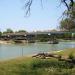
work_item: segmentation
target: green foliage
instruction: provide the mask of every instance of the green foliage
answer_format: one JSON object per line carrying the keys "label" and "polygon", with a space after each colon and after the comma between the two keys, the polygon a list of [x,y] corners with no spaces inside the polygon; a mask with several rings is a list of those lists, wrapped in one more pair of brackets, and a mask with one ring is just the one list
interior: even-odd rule
{"label": "green foliage", "polygon": [[73,75],[75,72],[75,68],[72,72],[72,69],[70,69],[71,64],[67,62],[61,61],[59,61],[55,59],[30,59],[32,60],[27,60],[29,61],[25,60],[17,61],[17,59],[14,63],[14,61],[4,63],[0,63],[0,74],[3,75]]}
{"label": "green foliage", "polygon": [[71,53],[70,53],[68,58],[70,59],[74,59],[74,56],[72,51]]}
{"label": "green foliage", "polygon": [[2,32],[0,32],[0,37],[2,34]]}
{"label": "green foliage", "polygon": [[[75,2],[71,11],[70,9],[69,11],[67,10],[64,11],[64,16],[66,17],[62,20],[61,20],[60,24],[60,28],[63,29],[70,31],[75,31]],[[69,5],[70,7],[70,4]]]}
{"label": "green foliage", "polygon": [[2,33],[13,33],[13,30],[9,28],[7,30]]}
{"label": "green foliage", "polygon": [[51,60],[53,61],[47,60],[39,60],[37,61],[38,60],[34,61],[30,64],[32,65],[32,69],[45,68],[59,68],[66,69],[70,69],[71,65],[70,63],[63,61],[59,61]]}
{"label": "green foliage", "polygon": [[20,30],[17,32],[28,32],[25,30]]}
{"label": "green foliage", "polygon": [[8,28],[6,32],[11,33],[13,33],[13,30],[12,29]]}
{"label": "green foliage", "polygon": [[71,31],[71,30],[75,29],[75,22],[72,20],[68,18],[65,19],[60,22],[60,28],[63,29]]}
{"label": "green foliage", "polygon": [[71,33],[64,33],[64,38],[69,39],[73,36],[72,35]]}

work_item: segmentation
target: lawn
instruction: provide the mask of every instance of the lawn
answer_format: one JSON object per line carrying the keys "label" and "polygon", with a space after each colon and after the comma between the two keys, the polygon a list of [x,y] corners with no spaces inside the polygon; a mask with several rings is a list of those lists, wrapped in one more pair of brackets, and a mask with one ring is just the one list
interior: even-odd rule
{"label": "lawn", "polygon": [[[67,62],[63,61],[59,61],[59,60],[55,58],[43,59],[38,58],[26,57],[21,57],[19,58],[6,61],[1,61],[0,64],[0,75],[75,75],[75,64],[74,64]],[[62,54],[64,56],[68,56],[69,53],[72,52],[75,54],[75,49],[69,49],[56,53],[58,54]]]}

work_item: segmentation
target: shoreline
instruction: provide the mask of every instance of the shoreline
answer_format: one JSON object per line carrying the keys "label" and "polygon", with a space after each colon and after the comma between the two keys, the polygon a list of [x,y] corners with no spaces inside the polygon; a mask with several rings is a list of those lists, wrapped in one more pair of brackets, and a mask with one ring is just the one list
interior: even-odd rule
{"label": "shoreline", "polygon": [[[17,60],[21,60],[28,59],[32,59],[32,56],[34,56],[38,54],[39,53],[35,53],[35,54],[26,55],[13,58],[8,59],[0,60],[0,62],[5,62],[12,61],[15,60],[13,61]],[[70,48],[68,49],[60,50],[48,52],[43,52],[46,53],[55,53],[59,55],[62,51],[62,54],[63,52],[67,52],[67,50],[70,51],[74,51],[74,53],[75,53],[74,49],[75,51],[75,48]],[[65,57],[65,55],[64,54],[61,55]],[[68,52],[68,54],[69,54],[69,53]],[[67,54],[66,55],[67,57]]]}
{"label": "shoreline", "polygon": [[[6,59],[0,60],[0,62],[10,61],[15,60],[20,60],[28,58],[32,58],[32,56],[34,56],[38,54],[39,53],[35,53],[35,54],[26,55],[13,58]],[[62,51],[64,50],[59,50],[58,51],[46,52],[43,53],[57,53]]]}
{"label": "shoreline", "polygon": [[[16,44],[13,40],[0,40],[0,44]],[[60,42],[74,42],[72,39],[71,41],[66,40],[66,41],[60,41]],[[21,44],[25,44],[29,42],[23,42]],[[45,43],[48,44],[48,43],[45,42],[41,42],[41,43]],[[39,43],[39,42],[38,42]],[[17,44],[18,44],[18,43]]]}
{"label": "shoreline", "polygon": [[0,40],[0,44],[13,44],[13,41],[9,40],[11,41]]}

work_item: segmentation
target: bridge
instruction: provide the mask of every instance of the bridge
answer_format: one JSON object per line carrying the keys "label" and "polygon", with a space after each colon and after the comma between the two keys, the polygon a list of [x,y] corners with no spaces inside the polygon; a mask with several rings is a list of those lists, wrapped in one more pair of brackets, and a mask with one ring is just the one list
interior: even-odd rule
{"label": "bridge", "polygon": [[47,31],[45,32],[32,32],[28,34],[32,34],[34,35],[43,34],[59,34],[70,33],[75,33],[75,31],[69,31],[71,32],[67,31]]}
{"label": "bridge", "polygon": [[12,39],[13,40],[35,40],[35,37],[37,37],[37,35],[42,35],[40,34],[47,35],[54,35],[52,34],[57,35],[63,35],[64,33],[68,33],[72,34],[72,37],[74,33],[75,35],[75,32],[62,31],[45,31],[43,32],[32,32],[28,33],[24,32],[16,33],[9,33],[3,34],[0,38],[0,39],[4,39],[8,40]]}

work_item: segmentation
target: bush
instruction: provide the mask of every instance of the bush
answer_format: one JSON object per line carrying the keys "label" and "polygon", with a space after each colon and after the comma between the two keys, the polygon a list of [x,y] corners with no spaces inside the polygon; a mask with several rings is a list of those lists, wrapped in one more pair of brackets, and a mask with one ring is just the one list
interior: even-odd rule
{"label": "bush", "polygon": [[72,51],[71,53],[70,53],[68,58],[70,59],[74,59],[74,56]]}
{"label": "bush", "polygon": [[48,60],[40,60],[36,61],[33,61],[31,64],[31,68],[33,69],[46,68],[60,68],[65,69],[63,68],[67,69],[71,67],[71,64],[67,62],[63,61],[58,61],[54,60],[56,61],[52,60],[50,61]]}

